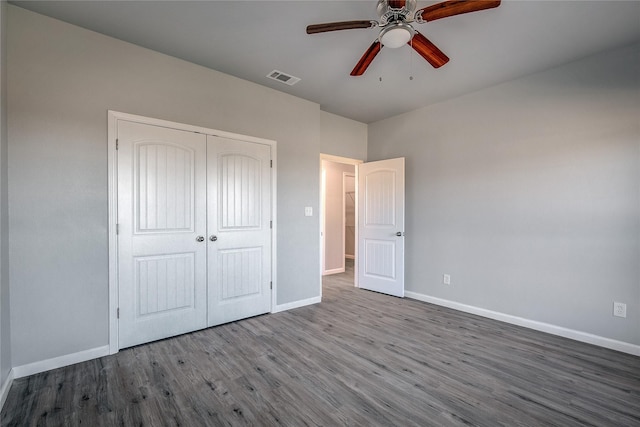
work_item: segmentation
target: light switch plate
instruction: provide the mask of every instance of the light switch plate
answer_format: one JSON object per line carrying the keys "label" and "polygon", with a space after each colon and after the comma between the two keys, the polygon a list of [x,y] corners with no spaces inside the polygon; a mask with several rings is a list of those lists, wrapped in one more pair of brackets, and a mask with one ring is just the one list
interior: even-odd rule
{"label": "light switch plate", "polygon": [[312,216],[313,216],[313,208],[311,207],[305,207],[305,216],[309,217]]}

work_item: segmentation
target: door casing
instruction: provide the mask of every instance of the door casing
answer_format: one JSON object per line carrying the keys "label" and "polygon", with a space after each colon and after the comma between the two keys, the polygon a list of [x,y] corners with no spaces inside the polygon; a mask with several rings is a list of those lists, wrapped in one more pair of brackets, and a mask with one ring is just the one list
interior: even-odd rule
{"label": "door casing", "polygon": [[118,285],[117,211],[117,201],[118,197],[117,186],[118,176],[117,153],[117,126],[119,120],[123,120],[187,131],[225,138],[264,144],[271,146],[272,157],[271,180],[271,214],[272,218],[271,259],[272,292],[271,299],[271,312],[275,309],[277,302],[276,298],[277,294],[277,202],[277,145],[276,141],[180,123],[109,110],[107,139],[108,147],[108,238],[109,300],[108,308],[109,326],[109,354],[115,354],[119,351],[118,336]]}

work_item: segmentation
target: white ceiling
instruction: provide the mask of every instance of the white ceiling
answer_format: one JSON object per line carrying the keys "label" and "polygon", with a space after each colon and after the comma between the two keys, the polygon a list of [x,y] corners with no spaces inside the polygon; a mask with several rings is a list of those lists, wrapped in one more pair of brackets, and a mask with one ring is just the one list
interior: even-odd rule
{"label": "white ceiling", "polygon": [[[376,0],[339,1],[100,1],[11,1],[17,5],[89,29],[319,103],[322,110],[368,123],[559,65],[608,49],[640,41],[640,1],[503,1],[499,8],[444,19],[414,26],[452,59],[449,63],[436,71],[408,46],[397,49],[383,49],[363,76],[351,77],[349,73],[377,35],[377,29],[358,29],[311,35],[304,33],[308,24],[337,21],[377,19]],[[301,81],[292,87],[264,77],[274,69],[299,77]],[[438,2],[418,1],[418,8]]]}

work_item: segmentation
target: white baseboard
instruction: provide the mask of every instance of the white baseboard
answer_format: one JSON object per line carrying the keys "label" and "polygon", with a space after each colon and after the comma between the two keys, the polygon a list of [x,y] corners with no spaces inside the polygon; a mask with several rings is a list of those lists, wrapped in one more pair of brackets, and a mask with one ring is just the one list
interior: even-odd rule
{"label": "white baseboard", "polygon": [[355,256],[353,255],[345,254],[345,258],[348,259],[355,259]]}
{"label": "white baseboard", "polygon": [[595,335],[550,324],[536,321],[502,313],[460,303],[413,292],[405,291],[406,297],[472,314],[539,331],[614,350],[638,356],[640,356],[640,346]]}
{"label": "white baseboard", "polygon": [[333,269],[329,270],[325,270],[322,274],[323,276],[328,275],[343,273],[345,272],[345,268],[343,267],[341,268]]}
{"label": "white baseboard", "polygon": [[8,375],[1,388],[0,389],[0,411],[1,411],[7,398],[10,389],[14,379],[14,371],[15,370],[11,369],[8,374]]}
{"label": "white baseboard", "polygon": [[20,378],[58,368],[71,365],[109,355],[109,345],[95,348],[61,356],[28,364],[15,367],[12,370],[15,378]]}
{"label": "white baseboard", "polygon": [[302,300],[296,301],[289,303],[277,305],[272,311],[272,313],[276,313],[297,308],[309,305],[316,304],[321,302],[321,297],[320,296]]}
{"label": "white baseboard", "polygon": [[[111,354],[109,345],[104,346],[82,351],[32,363],[14,367],[11,371],[11,381],[15,378],[20,378],[39,373],[102,357]],[[321,297],[320,296],[302,300],[296,301],[289,303],[278,305],[270,312],[275,313],[305,306],[315,304],[321,302]],[[11,386],[4,382],[7,388]],[[5,392],[3,387],[2,392]]]}

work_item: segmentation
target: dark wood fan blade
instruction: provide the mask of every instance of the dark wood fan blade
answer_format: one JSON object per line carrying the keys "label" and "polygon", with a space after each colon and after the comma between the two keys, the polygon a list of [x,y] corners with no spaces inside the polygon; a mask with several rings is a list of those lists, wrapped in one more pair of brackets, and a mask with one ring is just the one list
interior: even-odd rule
{"label": "dark wood fan blade", "polygon": [[447,63],[449,59],[441,50],[420,33],[416,31],[415,36],[407,43],[436,69]]}
{"label": "dark wood fan blade", "polygon": [[353,29],[370,28],[374,27],[378,24],[376,21],[368,20],[361,20],[357,21],[347,21],[317,24],[307,26],[306,30],[307,34],[313,34],[332,31]]}
{"label": "dark wood fan blade", "polygon": [[369,48],[362,57],[350,74],[352,76],[360,76],[364,73],[378,53],[379,53],[382,47],[381,43],[377,39]]}
{"label": "dark wood fan blade", "polygon": [[415,14],[415,19],[419,20],[420,16],[425,21],[431,21],[452,16],[498,7],[502,1],[497,0],[493,1],[479,0],[449,0],[418,10]]}

